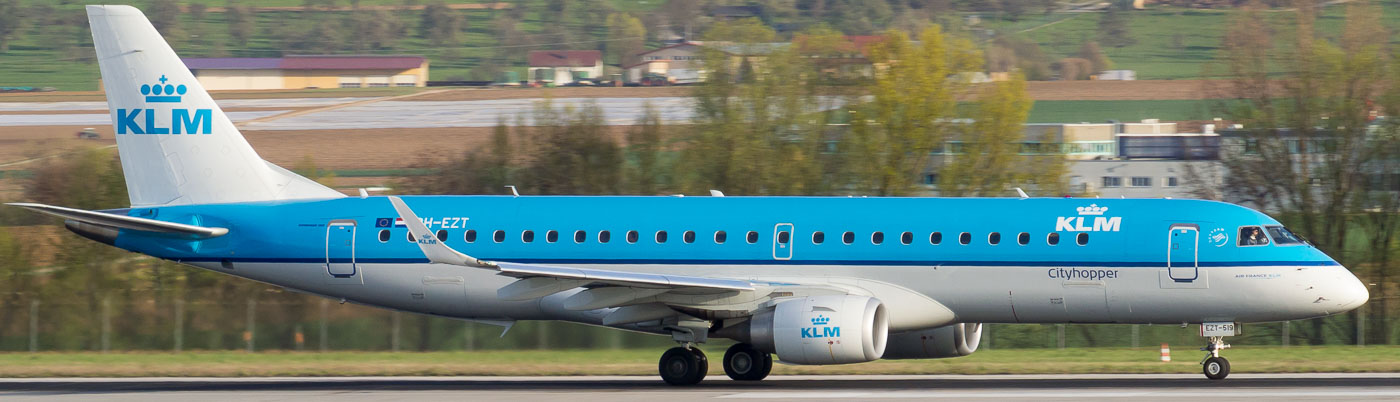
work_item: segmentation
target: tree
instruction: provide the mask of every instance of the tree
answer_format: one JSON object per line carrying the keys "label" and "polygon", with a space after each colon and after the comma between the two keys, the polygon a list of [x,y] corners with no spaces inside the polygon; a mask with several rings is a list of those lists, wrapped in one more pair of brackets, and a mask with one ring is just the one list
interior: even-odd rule
{"label": "tree", "polygon": [[1097,42],[1090,41],[1085,43],[1079,50],[1078,57],[1090,61],[1092,68],[1092,74],[1097,74],[1112,69],[1113,65],[1106,55],[1104,55]]}
{"label": "tree", "polygon": [[149,8],[148,15],[153,26],[164,36],[168,39],[179,36],[179,18],[181,11],[179,3],[175,0],[153,0]]}
{"label": "tree", "polygon": [[634,56],[644,50],[646,31],[640,20],[630,15],[621,13],[609,14],[606,21],[607,32],[607,39],[605,43],[606,53],[611,60],[620,65],[628,65],[635,62]]}
{"label": "tree", "polygon": [[697,107],[694,124],[683,144],[679,165],[689,167],[681,172],[682,190],[698,194],[713,189],[737,195],[784,194],[822,194],[831,184],[823,174],[820,152],[822,120],[811,118],[821,107],[822,98],[815,96],[815,72],[809,60],[791,48],[774,48],[765,44],[775,37],[775,32],[755,19],[716,23],[705,35],[706,41],[723,45],[702,48],[702,62],[708,75],[704,84],[696,87],[693,93]]}
{"label": "tree", "polygon": [[1098,24],[1097,32],[1099,37],[1098,42],[1110,46],[1118,48],[1134,45],[1136,41],[1132,36],[1128,21],[1128,17],[1121,13],[1117,7],[1110,7],[1107,11],[1101,14]]}
{"label": "tree", "polygon": [[1054,67],[1059,73],[1061,80],[1088,80],[1093,73],[1093,63],[1088,60],[1080,58],[1065,58],[1056,63]]}
{"label": "tree", "polygon": [[641,195],[658,195],[664,186],[667,175],[666,168],[663,164],[663,147],[665,143],[665,128],[660,119],[660,115],[651,104],[647,103],[643,114],[632,129],[628,131],[626,138],[627,147],[625,151],[626,164],[624,170],[624,177],[628,187],[626,192]]}
{"label": "tree", "polygon": [[24,20],[24,16],[21,12],[18,0],[0,0],[0,53],[8,53],[11,40],[15,34],[21,27]]}
{"label": "tree", "polygon": [[207,4],[203,3],[193,3],[188,6],[188,11],[191,18],[197,21],[201,20],[204,18],[207,11]]}
{"label": "tree", "polygon": [[444,3],[440,1],[425,7],[420,17],[419,36],[428,39],[436,46],[455,43],[457,32],[462,31],[464,23],[462,17]]}
{"label": "tree", "polygon": [[248,40],[252,35],[254,26],[255,12],[250,6],[244,5],[239,5],[235,0],[229,0],[225,8],[225,14],[229,35],[238,46],[246,46]]}
{"label": "tree", "polygon": [[350,11],[345,17],[344,25],[352,32],[347,41],[351,50],[360,51],[389,48],[393,48],[404,28],[401,20],[391,13],[383,10],[361,10]]}
{"label": "tree", "polygon": [[1042,194],[1063,195],[1066,189],[1065,178],[1067,170],[1064,157],[1055,143],[1024,142],[1024,125],[1033,103],[1027,91],[1024,76],[1014,72],[1009,80],[985,85],[977,101],[972,123],[963,127],[957,135],[962,145],[960,154],[950,156],[950,160],[939,172],[938,192],[944,196],[1004,196],[1012,184],[1030,187]]}
{"label": "tree", "polygon": [[1007,35],[1001,35],[996,38],[987,52],[988,68],[992,71],[1010,71],[1014,68],[1021,70],[1028,80],[1046,80],[1051,79],[1051,64],[1049,58],[1036,43]]}
{"label": "tree", "polygon": [[946,36],[939,25],[935,25],[919,34],[917,45],[902,32],[890,31],[885,33],[883,42],[873,45],[870,51],[870,59],[875,65],[875,78],[869,91],[873,101],[852,110],[848,156],[850,163],[848,170],[855,176],[855,189],[864,194],[887,196],[909,195],[914,191],[916,180],[929,166],[931,152],[942,145],[955,131],[953,120],[957,114],[957,98],[966,94],[971,87],[960,73],[982,70],[983,62],[981,54],[969,39]]}
{"label": "tree", "polygon": [[[1233,16],[1222,45],[1221,58],[1211,66],[1213,73],[1230,77],[1212,90],[1230,97],[1214,106],[1217,112],[1245,128],[1236,133],[1238,141],[1221,154],[1227,200],[1245,202],[1270,213],[1339,262],[1355,270],[1364,282],[1382,284],[1372,289],[1373,314],[1386,312],[1386,294],[1393,286],[1395,221],[1400,214],[1395,198],[1396,152],[1400,144],[1400,125],[1372,122],[1375,113],[1400,111],[1400,87],[1388,84],[1398,70],[1385,50],[1387,34],[1376,18],[1380,8],[1365,2],[1349,4],[1341,39],[1334,43],[1314,31],[1316,7],[1297,7],[1292,23],[1280,30],[1295,35],[1287,40],[1275,39],[1260,5],[1254,4]],[[1313,320],[1307,335],[1314,344],[1322,343],[1326,325],[1337,327],[1334,333],[1355,335],[1354,320]],[[1384,316],[1373,316],[1385,326]],[[1276,58],[1288,63],[1275,65]]]}

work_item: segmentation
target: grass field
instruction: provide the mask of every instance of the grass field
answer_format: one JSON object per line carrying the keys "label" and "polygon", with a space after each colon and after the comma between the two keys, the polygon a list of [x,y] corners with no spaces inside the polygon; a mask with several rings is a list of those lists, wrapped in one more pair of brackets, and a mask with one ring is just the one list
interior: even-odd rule
{"label": "grass field", "polygon": [[[484,375],[488,376],[527,375],[654,375],[661,350],[626,349],[618,350],[556,350],[401,353],[377,352],[277,352],[253,354],[234,352],[152,353],[18,353],[0,354],[0,377],[271,376],[441,375]],[[1036,349],[981,350],[968,357],[949,359],[886,361],[836,366],[806,366],[774,365],[774,374],[1038,374],[1061,373],[1198,373],[1201,353],[1192,348],[1177,348],[1170,363],[1158,362],[1158,348]],[[1400,372],[1400,346],[1356,347],[1349,346],[1272,348],[1250,346],[1227,351],[1235,373],[1288,372]],[[724,354],[722,344],[705,348],[712,361],[711,375],[723,375],[719,364],[714,363]]]}
{"label": "grass field", "polygon": [[[1162,8],[1127,13],[1135,45],[1103,48],[1117,68],[1136,70],[1139,79],[1186,79],[1202,77],[1202,67],[1216,57],[1222,37],[1230,21],[1226,11]],[[0,60],[0,86],[48,86],[67,91],[96,89],[98,74],[92,59],[90,32],[78,25],[30,23],[17,33],[9,51]],[[489,59],[499,57],[500,68],[523,73],[524,53],[531,48],[502,48],[490,25],[499,15],[488,10],[460,10],[467,23],[454,45],[435,45],[416,35],[420,11],[395,12],[405,25],[407,34],[387,48],[359,51],[365,53],[426,55],[431,61],[430,80],[490,79],[484,71],[473,71]],[[301,26],[312,26],[318,18],[340,18],[345,12],[333,12],[311,16],[296,11],[265,11],[257,13],[254,34],[246,44],[236,44],[230,39],[224,13],[209,12],[197,20],[186,13],[180,17],[178,34],[166,35],[182,57],[277,57],[285,53],[344,53],[350,50],[322,49],[288,50],[283,38],[306,36]],[[1075,56],[1083,42],[1096,39],[1099,13],[1062,14],[1027,14],[1015,22],[986,15],[980,28],[1015,35],[1039,44],[1051,60]],[[596,21],[568,21],[579,34],[563,39],[547,34],[542,1],[511,1],[528,9],[517,27],[541,48],[600,48],[603,30]],[[1320,15],[1317,25],[1324,36],[1335,37],[1344,21],[1345,7],[1331,6]],[[619,11],[635,12],[651,10],[664,2],[636,0],[611,0],[607,3]],[[1384,7],[1382,21],[1392,33],[1400,31],[1400,7]],[[250,4],[269,7],[302,6],[302,0],[262,0]],[[64,2],[54,5],[55,14],[80,13],[81,4]],[[801,25],[815,22],[799,15],[771,21]],[[368,6],[404,4],[398,0],[364,0],[359,3]],[[181,4],[202,3],[217,7],[225,5],[225,0],[182,0]],[[1272,12],[1269,18],[1277,20],[1281,31],[1289,12]],[[337,39],[343,43],[354,39],[353,33],[337,32]],[[1288,38],[1289,32],[1275,32],[1280,41]],[[39,0],[21,0],[22,5],[36,4]],[[148,2],[136,2],[137,7],[151,8]],[[297,21],[296,29],[288,28],[287,21]],[[349,1],[337,1],[336,5],[348,7]],[[878,32],[849,32],[853,34],[869,34]]]}

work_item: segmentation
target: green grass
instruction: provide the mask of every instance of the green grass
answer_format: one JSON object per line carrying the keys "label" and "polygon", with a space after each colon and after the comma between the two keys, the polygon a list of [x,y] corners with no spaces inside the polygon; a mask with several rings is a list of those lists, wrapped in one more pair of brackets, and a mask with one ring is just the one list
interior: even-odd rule
{"label": "green grass", "polygon": [[1156,118],[1165,121],[1196,120],[1208,120],[1214,117],[1210,113],[1210,102],[1202,100],[1150,100],[1148,101],[1036,101],[1028,118],[1028,123],[1045,123],[1104,122],[1108,120],[1117,120],[1123,122],[1134,122],[1150,118]]}
{"label": "green grass", "polygon": [[[1104,46],[1103,51],[1118,69],[1136,70],[1138,79],[1191,79],[1202,78],[1203,67],[1217,56],[1223,37],[1230,25],[1230,11],[1153,7],[1149,10],[1125,12],[1135,44],[1119,48]],[[1038,44],[1054,60],[1065,57],[1075,57],[1084,42],[1097,39],[1097,24],[1101,13],[1025,15],[1018,21],[983,19],[986,27],[1002,33],[1009,33]],[[1330,6],[1318,16],[1316,27],[1323,37],[1336,38],[1344,25],[1346,6]],[[1269,12],[1265,14],[1276,31],[1273,36],[1280,44],[1292,38],[1291,19],[1294,14],[1286,12]],[[1400,44],[1395,33],[1400,31],[1400,8],[1384,6],[1381,21],[1391,34],[1390,44]],[[1287,66],[1275,65],[1280,71]],[[1039,27],[1060,20],[1057,24]]]}
{"label": "green grass", "polygon": [[[450,352],[339,352],[323,353],[301,352],[246,353],[236,352],[153,353],[0,353],[0,377],[166,376],[340,376],[367,375],[653,375],[661,349],[598,350],[541,350]],[[1043,349],[1005,349],[983,350],[966,357],[949,359],[883,361],[841,366],[803,366],[775,365],[774,374],[1026,374],[1049,373],[1198,373],[1201,354],[1192,347],[1175,349],[1172,362],[1160,363],[1157,347],[1145,348]],[[1383,372],[1400,370],[1400,346],[1365,347],[1333,346],[1329,347],[1243,347],[1226,351],[1236,373],[1285,372]],[[704,349],[713,360],[722,356],[725,345],[710,345]],[[712,375],[722,373],[718,364],[711,364]]]}

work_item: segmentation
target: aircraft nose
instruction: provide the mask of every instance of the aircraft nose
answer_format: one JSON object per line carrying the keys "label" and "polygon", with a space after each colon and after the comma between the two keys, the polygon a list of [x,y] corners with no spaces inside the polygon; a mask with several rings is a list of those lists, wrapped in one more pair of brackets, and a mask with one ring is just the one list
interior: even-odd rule
{"label": "aircraft nose", "polygon": [[1343,277],[1338,280],[1336,284],[1339,288],[1336,292],[1338,298],[1343,312],[1352,310],[1359,307],[1364,304],[1369,300],[1369,291],[1364,283],[1353,274],[1348,271],[1344,271]]}

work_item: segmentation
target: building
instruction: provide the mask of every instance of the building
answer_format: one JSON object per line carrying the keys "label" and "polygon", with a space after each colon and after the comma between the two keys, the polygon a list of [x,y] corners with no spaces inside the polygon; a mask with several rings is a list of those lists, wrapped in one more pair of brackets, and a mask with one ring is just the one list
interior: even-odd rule
{"label": "building", "polygon": [[528,52],[528,59],[527,80],[534,82],[551,83],[557,85],[563,85],[584,79],[600,79],[604,76],[602,53],[596,50],[542,50]]}
{"label": "building", "polygon": [[187,58],[182,60],[206,90],[249,90],[327,88],[398,87],[426,87],[430,63],[422,56],[338,55],[307,55],[276,58]]}
{"label": "building", "polygon": [[701,42],[687,42],[668,46],[637,54],[636,58],[637,62],[631,65],[623,66],[625,82],[634,83],[641,82],[643,78],[649,75],[666,77],[674,83],[693,83],[703,81],[703,62],[701,58]]}
{"label": "building", "polygon": [[[1206,125],[1203,133],[1177,133],[1176,124],[1149,119],[1139,123],[1028,124],[1024,126],[1024,134],[1019,153],[1023,157],[1043,155],[1046,149],[1061,151],[1068,162],[1070,195],[1112,198],[1201,198],[1202,194],[1219,188],[1222,184],[1223,168],[1220,163],[1221,137],[1213,131],[1213,125]],[[924,173],[923,182],[930,194],[937,194],[937,169],[961,153],[962,145],[957,141],[949,141],[935,152],[928,168]],[[968,125],[972,121],[958,121]]]}

